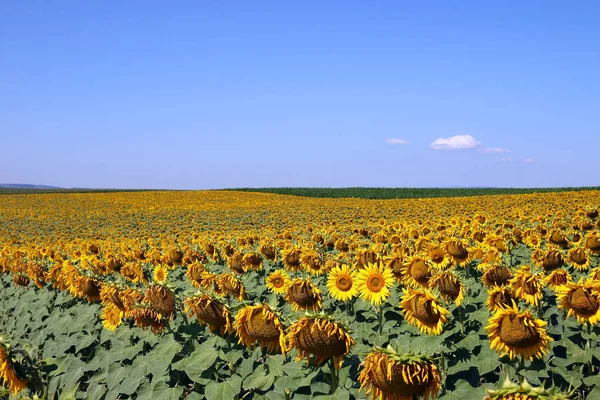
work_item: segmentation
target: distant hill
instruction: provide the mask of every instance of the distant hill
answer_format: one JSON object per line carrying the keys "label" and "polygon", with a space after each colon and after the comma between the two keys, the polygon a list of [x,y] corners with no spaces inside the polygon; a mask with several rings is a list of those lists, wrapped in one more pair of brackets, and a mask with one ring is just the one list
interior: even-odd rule
{"label": "distant hill", "polygon": [[9,183],[7,184],[0,184],[0,188],[4,188],[4,189],[8,188],[13,189],[61,189],[63,188],[52,186],[43,185],[25,184],[13,184]]}

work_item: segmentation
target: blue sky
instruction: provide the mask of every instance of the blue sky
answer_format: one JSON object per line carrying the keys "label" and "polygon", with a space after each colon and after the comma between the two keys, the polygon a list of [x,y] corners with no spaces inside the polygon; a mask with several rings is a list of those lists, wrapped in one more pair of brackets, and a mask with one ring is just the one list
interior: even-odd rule
{"label": "blue sky", "polygon": [[444,1],[434,2],[296,1],[166,2],[138,1],[3,1],[0,10],[0,183],[30,183],[72,187],[150,188],[202,189],[207,188],[283,186],[502,186],[519,187],[600,185],[597,157],[600,146],[600,3],[595,1]]}

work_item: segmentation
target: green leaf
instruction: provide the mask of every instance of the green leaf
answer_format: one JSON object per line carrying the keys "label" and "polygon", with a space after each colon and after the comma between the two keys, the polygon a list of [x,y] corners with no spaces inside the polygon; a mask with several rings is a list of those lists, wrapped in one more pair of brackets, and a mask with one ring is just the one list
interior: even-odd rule
{"label": "green leaf", "polygon": [[275,376],[267,373],[266,367],[263,365],[261,365],[255,369],[253,373],[244,379],[243,384],[244,389],[248,390],[253,389],[263,390],[267,390],[273,385]]}
{"label": "green leaf", "polygon": [[232,385],[230,381],[226,381],[218,383],[213,381],[206,385],[205,392],[205,396],[207,400],[213,400],[234,399],[239,392],[239,388],[237,391]]}
{"label": "green leaf", "polygon": [[481,400],[485,395],[485,390],[483,387],[473,388],[467,381],[463,380],[459,380],[455,386],[455,389],[444,397],[445,400]]}
{"label": "green leaf", "polygon": [[277,355],[269,355],[267,358],[266,364],[269,368],[269,374],[276,376],[280,376],[284,375],[284,371],[283,367],[285,360],[285,356],[279,354]]}
{"label": "green leaf", "polygon": [[342,388],[338,388],[333,394],[321,396],[316,396],[315,399],[326,400],[349,400],[350,398],[350,394],[347,390]]}
{"label": "green leaf", "polygon": [[187,357],[172,365],[172,369],[184,371],[192,381],[196,381],[204,371],[212,367],[217,359],[218,353],[212,347],[208,348],[205,346],[199,346]]}

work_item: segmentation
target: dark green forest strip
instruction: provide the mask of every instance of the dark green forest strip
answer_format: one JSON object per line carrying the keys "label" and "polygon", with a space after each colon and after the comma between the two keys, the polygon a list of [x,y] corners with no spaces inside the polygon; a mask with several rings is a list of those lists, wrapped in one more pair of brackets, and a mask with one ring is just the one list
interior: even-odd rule
{"label": "dark green forest strip", "polygon": [[329,198],[350,198],[383,199],[424,198],[451,197],[490,195],[519,194],[553,192],[558,192],[592,190],[600,190],[600,187],[574,187],[552,188],[375,188],[361,187],[339,188],[303,188],[286,187],[282,188],[252,188],[224,189],[239,191],[281,194],[312,197]]}

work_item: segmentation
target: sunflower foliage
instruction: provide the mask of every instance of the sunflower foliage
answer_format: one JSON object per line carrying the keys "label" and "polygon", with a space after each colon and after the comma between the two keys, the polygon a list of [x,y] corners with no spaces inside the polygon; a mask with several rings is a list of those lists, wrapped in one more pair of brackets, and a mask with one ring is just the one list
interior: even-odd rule
{"label": "sunflower foliage", "polygon": [[11,195],[0,196],[0,210],[6,222],[0,229],[0,396],[15,398],[85,399],[364,399],[400,400],[429,399],[535,399],[600,398],[600,262],[599,191],[549,193],[413,200],[314,199],[266,194],[213,192],[80,193],[67,198],[61,194],[19,197],[19,207]]}

